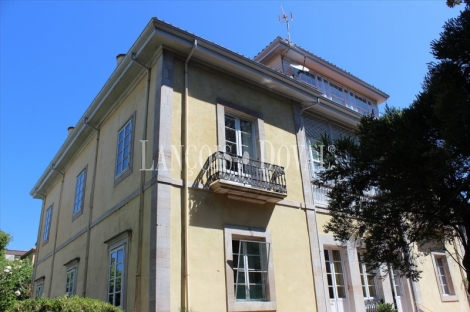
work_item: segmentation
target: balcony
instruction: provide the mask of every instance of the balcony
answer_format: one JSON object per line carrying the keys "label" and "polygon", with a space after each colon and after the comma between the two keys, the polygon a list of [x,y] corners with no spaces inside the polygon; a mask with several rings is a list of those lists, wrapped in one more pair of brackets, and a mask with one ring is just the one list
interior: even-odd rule
{"label": "balcony", "polygon": [[313,193],[314,203],[316,206],[327,207],[329,203],[329,199],[328,194],[330,192],[331,188],[323,186],[319,187],[321,186],[312,185],[312,189]]}
{"label": "balcony", "polygon": [[245,201],[260,204],[268,202],[274,203],[283,200],[287,195],[285,172],[283,167],[270,164],[222,152],[217,152],[209,157],[206,170],[207,182],[211,190],[218,193],[225,194],[232,199]]}
{"label": "balcony", "polygon": [[378,312],[378,305],[384,302],[383,301],[382,299],[365,299],[364,302],[365,302],[366,312]]}

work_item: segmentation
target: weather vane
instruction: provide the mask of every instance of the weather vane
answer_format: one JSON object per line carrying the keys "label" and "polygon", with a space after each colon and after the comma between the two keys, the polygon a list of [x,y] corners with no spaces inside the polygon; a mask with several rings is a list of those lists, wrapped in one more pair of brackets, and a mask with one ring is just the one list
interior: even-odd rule
{"label": "weather vane", "polygon": [[280,16],[278,16],[279,23],[281,23],[285,22],[287,26],[288,39],[289,45],[291,44],[290,35],[290,31],[289,24],[293,19],[293,15],[294,14],[290,13],[290,17],[286,15],[283,9],[282,5],[281,4],[282,17]]}

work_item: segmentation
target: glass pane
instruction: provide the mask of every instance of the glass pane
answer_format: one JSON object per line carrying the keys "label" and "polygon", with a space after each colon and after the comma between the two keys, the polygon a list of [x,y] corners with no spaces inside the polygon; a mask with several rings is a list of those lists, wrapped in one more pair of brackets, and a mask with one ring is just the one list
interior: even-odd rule
{"label": "glass pane", "polygon": [[116,268],[116,276],[119,277],[122,275],[122,270],[123,264],[121,263],[117,265]]}
{"label": "glass pane", "polygon": [[334,267],[335,273],[343,273],[342,268],[341,262],[334,262]]}
{"label": "glass pane", "polygon": [[262,284],[262,273],[254,272],[250,272],[249,275],[249,283],[252,284]]}
{"label": "glass pane", "polygon": [[254,285],[250,286],[250,300],[263,300],[264,296],[263,295],[263,289],[262,285]]}
{"label": "glass pane", "polygon": [[228,141],[235,143],[236,141],[236,134],[235,130],[231,129],[226,127],[225,130],[225,140]]}
{"label": "glass pane", "polygon": [[235,129],[235,118],[227,115],[225,115],[225,127],[229,127],[230,128]]}
{"label": "glass pane", "polygon": [[117,307],[121,306],[121,293],[116,293],[115,296],[115,306],[119,306]]}
{"label": "glass pane", "polygon": [[449,289],[447,285],[443,285],[443,294],[447,294],[446,295],[450,294],[450,293]]}
{"label": "glass pane", "polygon": [[240,241],[236,240],[233,240],[232,243],[232,253],[238,253],[239,249],[239,245]]}
{"label": "glass pane", "polygon": [[326,261],[329,261],[329,255],[328,250],[324,250],[324,256]]}
{"label": "glass pane", "polygon": [[367,288],[363,286],[363,296],[366,297],[367,297],[366,289]]}
{"label": "glass pane", "polygon": [[328,284],[329,286],[333,286],[332,277],[332,275],[331,274],[327,274],[327,278]]}
{"label": "glass pane", "polygon": [[260,253],[260,243],[257,243],[247,242],[246,245],[247,250],[247,254],[252,255],[259,255]]}
{"label": "glass pane", "polygon": [[236,299],[246,299],[246,289],[244,285],[237,285],[236,288]]}
{"label": "glass pane", "polygon": [[122,259],[123,253],[123,249],[121,249],[117,251],[117,263],[121,263],[123,262]]}
{"label": "glass pane", "polygon": [[240,130],[243,132],[251,134],[252,132],[252,126],[251,122],[240,119]]}
{"label": "glass pane", "polygon": [[329,293],[329,295],[330,299],[334,299],[334,292],[333,287],[328,287]]}
{"label": "glass pane", "polygon": [[375,286],[371,285],[369,287],[369,296],[371,297],[375,297],[377,296]]}
{"label": "glass pane", "polygon": [[114,279],[110,281],[109,282],[109,292],[114,292]]}
{"label": "glass pane", "polygon": [[125,146],[129,145],[130,139],[130,135],[126,135],[124,141],[124,146]]}
{"label": "glass pane", "polygon": [[245,283],[245,276],[244,272],[239,272],[238,275],[238,280],[237,282],[236,276],[238,271],[234,271],[234,283],[243,284]]}
{"label": "glass pane", "polygon": [[247,256],[248,258],[248,269],[261,270],[261,266],[260,257],[258,256]]}
{"label": "glass pane", "polygon": [[109,303],[114,304],[113,297],[114,299],[113,294],[109,294],[108,301]]}
{"label": "glass pane", "polygon": [[128,165],[129,158],[125,158],[123,161],[122,168],[125,169],[129,166]]}
{"label": "glass pane", "polygon": [[338,250],[333,250],[332,252],[334,262],[335,261],[341,261],[340,252]]}
{"label": "glass pane", "polygon": [[127,134],[130,133],[132,125],[131,121],[130,123],[127,124],[125,129],[125,133]]}
{"label": "glass pane", "polygon": [[118,136],[118,140],[119,142],[123,141],[124,135],[124,131],[121,131]]}
{"label": "glass pane", "polygon": [[[227,142],[226,141],[226,145],[225,147],[226,153],[232,154],[233,155],[237,155],[237,148],[235,143]],[[229,163],[231,162],[226,162]]]}
{"label": "glass pane", "polygon": [[335,274],[335,278],[337,286],[338,285],[344,285],[344,279],[342,274]]}
{"label": "glass pane", "polygon": [[129,150],[130,150],[129,146],[125,146],[123,154],[124,156],[125,157],[129,155]]}
{"label": "glass pane", "polygon": [[337,287],[338,293],[338,298],[346,298],[345,287],[341,286],[339,286]]}
{"label": "glass pane", "polygon": [[118,277],[120,278],[116,278],[116,286],[115,291],[120,291],[121,289],[122,282],[122,278]]}

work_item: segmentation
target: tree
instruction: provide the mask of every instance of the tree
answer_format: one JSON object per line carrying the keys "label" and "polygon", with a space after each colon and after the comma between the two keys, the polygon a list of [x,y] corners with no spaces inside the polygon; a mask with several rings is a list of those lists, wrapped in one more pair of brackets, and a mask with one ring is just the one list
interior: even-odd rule
{"label": "tree", "polygon": [[428,73],[424,80],[423,89],[409,108],[401,110],[387,107],[381,118],[363,117],[360,122],[356,138],[340,138],[332,143],[327,136],[322,138],[324,145],[334,144],[335,149],[325,149],[325,160],[330,166],[320,173],[317,185],[331,185],[329,208],[332,218],[325,228],[325,232],[332,232],[335,238],[345,244],[351,240],[361,244],[367,250],[364,259],[372,269],[388,268],[390,264],[403,275],[414,280],[419,279],[421,271],[417,267],[417,258],[429,251],[424,247],[438,244],[442,249],[458,239],[466,251],[462,263],[469,279],[470,268],[470,242],[467,235],[470,231],[470,34],[470,11],[467,6],[460,16],[446,22],[439,39],[431,42],[431,49],[436,61],[428,65]]}
{"label": "tree", "polygon": [[32,275],[32,266],[28,259],[22,260],[9,260],[5,259],[5,249],[11,239],[10,235],[0,230],[0,307],[0,311],[5,311],[11,307],[17,302],[21,300],[29,299],[31,294],[30,284]]}

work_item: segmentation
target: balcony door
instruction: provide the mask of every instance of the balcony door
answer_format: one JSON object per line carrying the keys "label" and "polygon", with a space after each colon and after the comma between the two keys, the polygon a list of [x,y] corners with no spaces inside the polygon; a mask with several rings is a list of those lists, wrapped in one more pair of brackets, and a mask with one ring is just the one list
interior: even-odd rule
{"label": "balcony door", "polygon": [[235,173],[247,175],[251,171],[247,165],[250,159],[256,159],[254,127],[252,122],[239,117],[225,114],[225,152],[233,158],[226,161],[227,170]]}
{"label": "balcony door", "polygon": [[331,312],[349,312],[349,304],[347,296],[347,290],[345,282],[344,269],[343,262],[342,262],[340,250],[330,249],[324,249],[324,255],[326,268],[326,272],[328,287],[328,291],[330,300]]}
{"label": "balcony door", "polygon": [[405,289],[404,287],[403,278],[401,278],[399,273],[398,270],[393,270],[393,277],[392,282],[393,292],[395,297],[396,307],[398,311],[399,312],[407,312],[411,310],[409,309],[408,308],[408,303]]}

